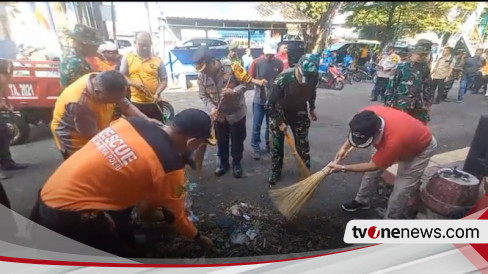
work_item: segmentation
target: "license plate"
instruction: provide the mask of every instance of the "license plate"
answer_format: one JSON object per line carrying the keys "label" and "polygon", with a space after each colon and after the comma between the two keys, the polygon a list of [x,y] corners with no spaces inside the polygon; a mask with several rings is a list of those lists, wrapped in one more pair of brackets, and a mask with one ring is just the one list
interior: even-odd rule
{"label": "license plate", "polygon": [[21,83],[17,84],[11,84],[9,85],[10,91],[10,96],[15,97],[35,97],[34,89],[32,84],[30,83]]}

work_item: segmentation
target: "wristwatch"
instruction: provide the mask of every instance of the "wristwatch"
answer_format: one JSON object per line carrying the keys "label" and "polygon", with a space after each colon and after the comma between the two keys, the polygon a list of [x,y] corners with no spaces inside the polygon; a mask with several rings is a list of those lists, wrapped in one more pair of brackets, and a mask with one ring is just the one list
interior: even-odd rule
{"label": "wristwatch", "polygon": [[341,166],[341,171],[344,173],[346,173],[346,170],[344,165]]}

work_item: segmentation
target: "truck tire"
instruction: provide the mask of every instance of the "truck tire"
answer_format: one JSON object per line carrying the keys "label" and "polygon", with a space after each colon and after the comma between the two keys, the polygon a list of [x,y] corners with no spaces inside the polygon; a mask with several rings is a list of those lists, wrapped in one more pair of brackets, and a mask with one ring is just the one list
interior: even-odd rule
{"label": "truck tire", "polygon": [[10,129],[12,134],[11,145],[17,145],[25,143],[29,137],[30,133],[30,128],[28,123],[20,116],[15,114],[11,114],[11,119],[8,125]]}

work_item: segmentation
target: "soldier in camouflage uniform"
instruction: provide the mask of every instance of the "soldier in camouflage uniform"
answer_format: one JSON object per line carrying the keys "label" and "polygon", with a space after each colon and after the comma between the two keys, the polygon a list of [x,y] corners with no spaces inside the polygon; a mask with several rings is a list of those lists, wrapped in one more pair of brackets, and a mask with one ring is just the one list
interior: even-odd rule
{"label": "soldier in camouflage uniform", "polygon": [[300,156],[304,161],[308,168],[310,168],[310,152],[308,136],[308,131],[310,124],[309,113],[312,121],[317,121],[315,110],[316,88],[318,80],[319,57],[315,55],[307,54],[301,57],[296,66],[285,71],[277,77],[269,95],[266,107],[269,112],[270,122],[270,129],[272,137],[272,146],[271,150],[272,158],[272,163],[271,174],[268,180],[270,185],[274,185],[280,178],[283,165],[284,133],[289,125],[294,135],[296,148]]}
{"label": "soldier in camouflage uniform", "polygon": [[98,46],[102,44],[103,42],[96,30],[85,25],[77,24],[73,30],[69,35],[73,42],[73,46],[69,51],[68,55],[64,56],[60,66],[60,78],[62,87],[65,88],[82,76],[93,71],[91,66],[85,58],[97,55]]}
{"label": "soldier in camouflage uniform", "polygon": [[389,83],[385,96],[385,105],[404,111],[426,124],[430,121],[429,111],[433,101],[432,81],[430,75],[430,71],[425,59],[430,52],[432,43],[428,40],[420,39],[411,51],[411,59],[399,65],[392,80]]}

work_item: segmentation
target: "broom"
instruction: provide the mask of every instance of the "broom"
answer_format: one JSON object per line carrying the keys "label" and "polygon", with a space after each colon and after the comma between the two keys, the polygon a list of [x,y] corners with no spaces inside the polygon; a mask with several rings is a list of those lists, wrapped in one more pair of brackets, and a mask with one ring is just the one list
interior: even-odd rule
{"label": "broom", "polygon": [[298,153],[295,146],[294,140],[293,140],[288,132],[284,132],[284,135],[291,149],[292,153],[294,157],[298,163],[300,173],[302,177],[302,178],[306,178],[310,176],[311,174],[310,170],[308,168]]}
{"label": "broom", "polygon": [[[305,179],[290,186],[278,189],[270,190],[269,195],[275,205],[282,215],[289,219],[293,218],[300,210],[310,197],[319,184],[331,173],[330,163],[327,166]],[[352,147],[347,151],[345,156],[351,152],[353,148]],[[330,162],[335,163],[337,162]]]}

